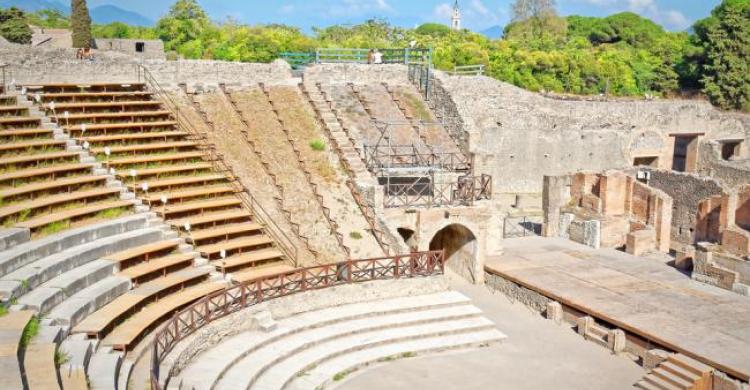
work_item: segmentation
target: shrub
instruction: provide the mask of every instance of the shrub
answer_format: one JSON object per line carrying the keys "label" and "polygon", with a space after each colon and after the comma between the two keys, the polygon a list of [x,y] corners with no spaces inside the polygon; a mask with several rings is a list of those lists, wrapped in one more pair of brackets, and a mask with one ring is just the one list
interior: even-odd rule
{"label": "shrub", "polygon": [[310,148],[315,151],[322,151],[326,149],[326,143],[319,139],[314,139],[316,140],[312,140],[309,144]]}
{"label": "shrub", "polygon": [[362,239],[363,237],[361,233],[357,231],[353,231],[349,233],[350,238],[358,240]]}

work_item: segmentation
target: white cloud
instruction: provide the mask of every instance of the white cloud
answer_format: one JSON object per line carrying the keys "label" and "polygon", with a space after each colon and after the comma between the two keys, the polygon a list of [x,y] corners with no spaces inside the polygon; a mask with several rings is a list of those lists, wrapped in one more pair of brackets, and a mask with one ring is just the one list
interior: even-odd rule
{"label": "white cloud", "polygon": [[333,4],[332,4],[327,8],[325,13],[329,16],[333,16],[337,17],[344,16],[359,16],[374,12],[386,12],[390,13],[394,11],[393,7],[388,2],[388,0],[342,0]]}
{"label": "white cloud", "polygon": [[686,16],[679,11],[673,10],[669,10],[664,13],[665,23],[677,29],[684,30],[690,27],[691,23],[686,17]]}
{"label": "white cloud", "polygon": [[294,12],[295,10],[295,6],[291,4],[285,4],[279,9],[279,13],[286,14],[290,14]]}
{"label": "white cloud", "polygon": [[500,19],[499,15],[491,10],[480,0],[472,0],[469,8],[466,12],[467,20],[469,24],[480,25],[485,26],[491,24],[496,24]]}
{"label": "white cloud", "polygon": [[446,3],[441,3],[436,6],[433,12],[433,13],[435,17],[436,18],[441,20],[450,19],[452,15],[452,7],[450,4]]}
{"label": "white cloud", "polygon": [[638,12],[642,12],[655,13],[659,12],[658,8],[654,0],[628,0],[628,6],[631,11]]}

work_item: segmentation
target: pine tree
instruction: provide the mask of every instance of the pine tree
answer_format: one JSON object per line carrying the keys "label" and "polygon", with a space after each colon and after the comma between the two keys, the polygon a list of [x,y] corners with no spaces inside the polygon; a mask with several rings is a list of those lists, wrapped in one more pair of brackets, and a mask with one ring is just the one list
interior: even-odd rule
{"label": "pine tree", "polygon": [[85,0],[71,0],[71,23],[73,47],[78,48],[90,48],[92,43],[91,24],[91,20]]}

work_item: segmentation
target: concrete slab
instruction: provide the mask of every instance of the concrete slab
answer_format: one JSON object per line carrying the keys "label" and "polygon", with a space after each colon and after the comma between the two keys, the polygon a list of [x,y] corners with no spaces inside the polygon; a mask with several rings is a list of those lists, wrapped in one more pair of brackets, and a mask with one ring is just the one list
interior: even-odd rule
{"label": "concrete slab", "polygon": [[[486,270],[636,334],[661,344],[745,380],[750,377],[750,300],[731,292],[696,282],[676,269],[658,261],[633,256],[610,249],[592,249],[566,240],[535,237],[505,240],[505,254],[487,260]],[[561,258],[572,251],[584,253],[586,260],[578,263],[566,261],[555,264],[548,261],[557,255]],[[546,248],[547,253],[538,259],[536,255],[528,254],[528,248]],[[525,267],[518,259],[524,260],[528,263]]]}

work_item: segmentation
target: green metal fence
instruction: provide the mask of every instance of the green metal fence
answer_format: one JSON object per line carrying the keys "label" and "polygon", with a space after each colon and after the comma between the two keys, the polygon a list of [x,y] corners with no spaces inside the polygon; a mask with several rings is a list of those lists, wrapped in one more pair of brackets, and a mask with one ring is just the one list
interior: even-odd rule
{"label": "green metal fence", "polygon": [[[320,48],[313,52],[285,52],[281,54],[281,58],[285,60],[295,69],[314,63],[368,63],[371,59],[369,55],[371,49],[345,48]],[[424,63],[431,64],[432,60],[432,49],[421,49],[406,48],[402,49],[372,49],[379,51],[382,55],[382,62],[386,64],[401,64]]]}

